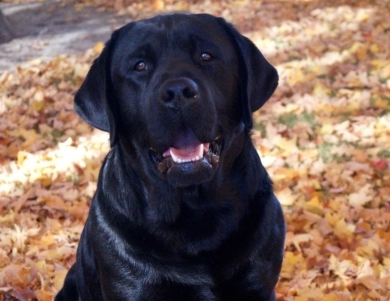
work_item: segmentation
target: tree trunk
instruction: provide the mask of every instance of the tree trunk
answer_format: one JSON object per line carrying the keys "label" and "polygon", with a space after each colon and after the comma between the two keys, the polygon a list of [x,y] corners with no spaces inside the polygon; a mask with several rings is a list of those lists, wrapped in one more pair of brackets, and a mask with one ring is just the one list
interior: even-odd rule
{"label": "tree trunk", "polygon": [[2,12],[0,9],[0,43],[4,43],[9,41],[13,39],[15,36],[6,17]]}

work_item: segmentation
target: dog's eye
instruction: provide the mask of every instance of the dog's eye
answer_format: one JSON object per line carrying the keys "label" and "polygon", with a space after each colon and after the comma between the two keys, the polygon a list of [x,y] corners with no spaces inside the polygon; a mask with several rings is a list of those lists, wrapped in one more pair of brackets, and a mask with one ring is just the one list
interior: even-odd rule
{"label": "dog's eye", "polygon": [[202,54],[201,52],[200,58],[202,61],[207,62],[211,61],[213,57],[212,56],[210,53],[204,52]]}
{"label": "dog's eye", "polygon": [[142,61],[139,61],[135,64],[134,69],[137,71],[143,71],[147,69],[147,66],[145,62],[141,60]]}

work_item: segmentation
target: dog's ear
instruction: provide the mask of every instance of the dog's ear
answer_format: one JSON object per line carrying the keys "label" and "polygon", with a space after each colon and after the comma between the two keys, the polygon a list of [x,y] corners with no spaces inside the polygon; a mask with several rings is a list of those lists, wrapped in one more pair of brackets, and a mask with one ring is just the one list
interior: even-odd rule
{"label": "dog's ear", "polygon": [[113,42],[113,37],[106,43],[105,47],[99,57],[95,59],[80,88],[75,96],[74,103],[75,110],[80,117],[90,125],[99,129],[110,133],[110,140],[112,146],[115,140],[115,130],[114,109],[113,104],[108,102],[113,102],[112,95],[110,92],[111,87],[110,74],[110,49]]}
{"label": "dog's ear", "polygon": [[243,121],[247,129],[252,128],[252,112],[256,111],[265,104],[277,87],[279,78],[276,69],[267,61],[259,50],[252,41],[240,34],[232,25],[225,22],[225,25],[236,47],[239,61],[239,71],[242,101],[244,102],[242,107],[243,111]]}

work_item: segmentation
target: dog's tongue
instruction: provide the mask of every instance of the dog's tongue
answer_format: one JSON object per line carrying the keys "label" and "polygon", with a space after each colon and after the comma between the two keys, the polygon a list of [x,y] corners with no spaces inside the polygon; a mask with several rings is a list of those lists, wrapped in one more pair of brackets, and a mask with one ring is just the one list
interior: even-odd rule
{"label": "dog's tongue", "polygon": [[205,148],[208,148],[209,143],[204,144],[199,141],[195,135],[191,130],[186,130],[188,131],[181,132],[176,138],[173,144],[164,154],[164,156],[171,156],[174,161],[179,163],[200,160],[203,156]]}
{"label": "dog's tongue", "polygon": [[175,162],[180,162],[180,160],[185,161],[193,161],[201,159],[203,156],[204,145],[203,144],[199,144],[195,146],[191,146],[178,149],[173,147],[169,148],[169,151],[171,156]]}

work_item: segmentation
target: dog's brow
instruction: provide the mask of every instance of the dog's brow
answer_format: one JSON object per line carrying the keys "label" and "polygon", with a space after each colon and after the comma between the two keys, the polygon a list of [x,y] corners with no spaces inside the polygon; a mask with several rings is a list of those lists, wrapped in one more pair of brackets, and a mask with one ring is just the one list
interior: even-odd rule
{"label": "dog's brow", "polygon": [[130,56],[136,58],[147,58],[156,57],[157,55],[157,51],[156,47],[151,43],[145,42],[141,45],[138,45],[133,49],[130,50]]}

